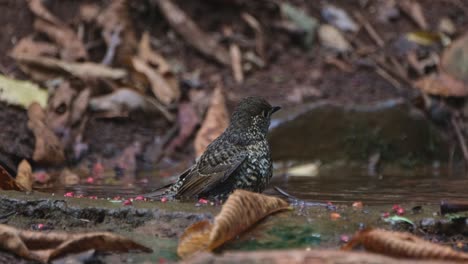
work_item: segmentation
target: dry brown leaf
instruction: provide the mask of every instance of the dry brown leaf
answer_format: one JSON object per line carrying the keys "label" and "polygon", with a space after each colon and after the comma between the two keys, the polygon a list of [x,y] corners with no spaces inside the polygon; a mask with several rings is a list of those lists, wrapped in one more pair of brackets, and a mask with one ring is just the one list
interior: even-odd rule
{"label": "dry brown leaf", "polygon": [[46,123],[49,128],[56,133],[64,132],[68,127],[70,119],[70,113],[72,101],[76,95],[76,91],[71,87],[69,81],[62,81],[58,87],[55,90],[53,94],[49,99],[46,114]]}
{"label": "dry brown leaf", "polygon": [[301,249],[265,250],[243,251],[234,250],[226,252],[222,254],[202,253],[178,263],[185,264],[228,263],[257,263],[280,264],[342,264],[431,264],[455,264],[451,261],[425,261],[406,259],[401,259],[393,258],[377,254],[364,252],[354,252],[326,249],[322,248],[312,249],[308,248],[307,250]]}
{"label": "dry brown leaf", "polygon": [[450,75],[442,72],[437,74],[430,75],[419,79],[414,82],[413,85],[415,87],[426,93],[434,95],[442,96],[446,97],[451,96],[463,97],[468,95],[468,86],[463,82],[456,79]]}
{"label": "dry brown leaf", "polygon": [[[101,12],[97,18],[97,24],[102,27],[102,34],[107,46],[107,50],[105,58],[110,63],[115,55],[115,60],[117,64],[126,65],[131,66],[131,57],[135,54],[137,47],[137,40],[133,28],[132,21],[128,13],[129,8],[128,8],[126,0],[114,0]],[[118,36],[119,41],[116,40]],[[111,54],[114,52],[115,50],[115,54]]]}
{"label": "dry brown leaf", "polygon": [[250,14],[243,12],[241,15],[242,19],[253,29],[255,33],[255,37],[256,51],[259,56],[260,56],[264,61],[266,57],[265,52],[265,39],[262,27],[258,20]]}
{"label": "dry brown leaf", "polygon": [[342,248],[345,250],[349,250],[358,245],[362,244],[367,250],[378,253],[394,257],[408,258],[430,260],[439,260],[468,261],[468,254],[456,251],[451,248],[426,241],[409,233],[397,232],[380,229],[367,229],[361,231],[347,244]]}
{"label": "dry brown leaf", "polygon": [[443,71],[457,79],[468,83],[468,33],[467,33],[454,41],[450,46],[445,49],[442,55],[441,60],[441,67]]}
{"label": "dry brown leaf", "polygon": [[43,5],[42,0],[28,0],[28,6],[32,13],[33,13],[40,18],[50,23],[57,25],[63,24],[63,22],[58,18],[51,13],[50,13],[48,9]]}
{"label": "dry brown leaf", "polygon": [[63,25],[58,25],[52,24],[40,19],[39,19],[34,22],[34,27],[36,30],[45,34],[56,43],[61,47],[60,53],[60,57],[65,61],[69,62],[86,59],[88,57],[87,52],[84,45],[75,32],[71,29]]}
{"label": "dry brown leaf", "polygon": [[204,55],[214,59],[221,64],[228,66],[230,65],[230,59],[228,51],[224,47],[220,46],[216,40],[201,30],[196,23],[181,10],[175,3],[170,0],[157,0],[155,1],[166,19],[175,31],[179,34],[191,45]]}
{"label": "dry brown leaf", "polygon": [[158,67],[158,71],[162,74],[170,73],[171,72],[171,68],[169,64],[164,58],[162,55],[152,49],[150,43],[150,36],[149,34],[146,30],[143,34],[139,44],[138,53],[138,57],[143,60],[157,66]]}
{"label": "dry brown leaf", "polygon": [[157,66],[156,70],[161,76],[164,80],[167,85],[173,93],[173,100],[177,100],[180,96],[180,90],[179,83],[175,75],[172,71],[170,64],[165,60],[163,56],[152,49],[150,43],[150,36],[148,32],[145,32],[142,37],[140,41],[139,46],[138,57],[149,65],[152,66]]}
{"label": "dry brown leaf", "polygon": [[64,185],[65,186],[71,186],[79,184],[80,180],[80,177],[75,173],[68,169],[63,169],[59,176],[60,183]]}
{"label": "dry brown leaf", "polygon": [[171,86],[166,80],[163,75],[153,68],[147,63],[139,57],[133,57],[132,61],[134,69],[139,72],[145,75],[149,81],[151,85],[151,89],[154,94],[162,103],[167,105],[178,99],[180,95],[180,91],[178,90],[178,86]]}
{"label": "dry brown leaf", "polygon": [[99,64],[90,62],[78,63],[70,63],[56,59],[42,56],[32,56],[25,54],[15,55],[14,58],[21,64],[27,65],[32,69],[39,71],[46,69],[46,71],[49,75],[54,74],[58,76],[69,74],[83,79],[92,78],[115,79],[119,79],[124,78],[128,73],[122,69],[112,68]]}
{"label": "dry brown leaf", "polygon": [[107,232],[99,232],[76,234],[61,232],[50,232],[46,233],[33,231],[21,230],[15,228],[7,225],[0,224],[0,248],[15,254],[23,258],[47,263],[55,259],[63,257],[69,254],[73,254],[86,251],[92,249],[99,251],[122,252],[127,252],[135,250],[146,252],[153,252],[150,248],[146,247],[127,238]]}
{"label": "dry brown leaf", "polygon": [[87,23],[90,23],[97,19],[98,16],[100,11],[100,7],[95,3],[86,3],[86,2],[81,4],[79,10],[80,19]]}
{"label": "dry brown leaf", "polygon": [[113,93],[97,97],[90,98],[89,105],[90,109],[94,111],[105,111],[109,113],[107,116],[109,117],[116,116],[126,116],[125,112],[140,109],[146,112],[151,113],[155,113],[160,112],[168,121],[172,122],[174,119],[173,115],[164,107],[158,102],[154,99],[141,94],[134,90],[126,88],[120,88]]}
{"label": "dry brown leaf", "polygon": [[3,190],[13,190],[20,191],[21,189],[17,184],[14,178],[8,173],[6,169],[4,169],[0,164],[0,189]]}
{"label": "dry brown leaf", "polygon": [[239,235],[267,216],[279,211],[284,210],[289,208],[289,204],[285,201],[276,197],[268,196],[239,189],[229,196],[229,198],[223,206],[220,213],[216,216],[213,223],[206,221],[197,222],[186,229],[179,241],[177,252],[180,257],[185,258],[201,251],[212,251],[228,241]]}
{"label": "dry brown leaf", "polygon": [[205,150],[208,145],[220,135],[222,134],[229,124],[229,117],[228,112],[226,107],[225,98],[223,94],[221,86],[215,88],[212,96],[209,108],[208,108],[205,119],[195,138],[194,142],[195,152],[197,157],[201,155]]}
{"label": "dry brown leaf", "polygon": [[26,160],[22,160],[18,166],[17,174],[16,176],[16,180],[15,180],[18,186],[24,191],[32,191],[32,187],[34,179],[33,180],[32,169],[30,165]]}
{"label": "dry brown leaf", "polygon": [[55,164],[53,165],[61,164],[65,159],[63,146],[57,137],[52,131],[51,129],[46,126],[45,121],[45,114],[43,109],[39,104],[34,102],[29,106],[28,111],[28,127],[33,133],[35,137],[35,147],[33,155],[33,160],[39,163],[48,164]]}
{"label": "dry brown leaf", "polygon": [[403,1],[398,2],[401,9],[423,30],[428,30],[428,24],[425,18],[424,13],[421,6],[418,2],[411,0],[407,0]]}
{"label": "dry brown leaf", "polygon": [[43,5],[41,0],[28,0],[28,5],[30,9],[38,18],[34,23],[34,28],[39,31],[45,34],[62,48],[60,52],[61,58],[67,61],[74,61],[87,58],[87,52],[82,41],[78,37],[76,33],[63,22],[48,11],[46,7]]}
{"label": "dry brown leaf", "polygon": [[17,55],[26,54],[34,56],[44,55],[55,56],[58,52],[58,47],[53,44],[47,42],[41,41],[34,41],[32,36],[28,36],[21,39],[20,40],[15,46],[11,52],[11,54],[13,57]]}
{"label": "dry brown leaf", "polygon": [[242,54],[240,49],[238,45],[236,44],[232,44],[230,45],[231,65],[235,81],[240,84],[244,82],[244,77],[242,65]]}
{"label": "dry brown leaf", "polygon": [[184,144],[193,133],[195,129],[200,122],[199,117],[196,112],[194,106],[189,102],[180,102],[178,109],[179,109],[177,119],[179,130],[178,135],[170,142],[166,148],[166,153],[172,153],[176,148],[184,145]]}
{"label": "dry brown leaf", "polygon": [[88,106],[91,94],[91,90],[90,88],[86,88],[80,92],[74,101],[71,108],[71,113],[69,122],[72,126],[73,125],[79,122],[83,117],[84,113],[85,113]]}

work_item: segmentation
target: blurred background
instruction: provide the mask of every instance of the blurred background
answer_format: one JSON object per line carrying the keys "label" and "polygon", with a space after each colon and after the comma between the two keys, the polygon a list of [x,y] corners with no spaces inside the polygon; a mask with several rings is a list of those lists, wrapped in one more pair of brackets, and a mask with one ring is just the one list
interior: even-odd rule
{"label": "blurred background", "polygon": [[31,175],[24,185],[29,189],[86,196],[110,197],[136,195],[174,181],[228,125],[230,113],[240,99],[254,94],[283,107],[272,121],[270,139],[275,166],[273,184],[302,199],[339,202],[363,200],[369,203],[388,203],[410,199],[432,203],[444,198],[466,198],[468,150],[466,146],[467,131],[465,98],[468,94],[468,37],[466,33],[468,4],[459,0],[424,1],[409,0],[401,1],[358,0],[354,1],[193,0],[92,1],[66,0],[1,0],[0,33],[0,165],[4,168],[5,182],[12,181],[21,169],[30,165]]}

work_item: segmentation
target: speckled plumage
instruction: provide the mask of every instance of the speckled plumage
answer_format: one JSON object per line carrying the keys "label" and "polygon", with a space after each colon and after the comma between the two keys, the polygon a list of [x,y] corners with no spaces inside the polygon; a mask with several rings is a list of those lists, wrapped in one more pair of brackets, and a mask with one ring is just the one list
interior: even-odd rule
{"label": "speckled plumage", "polygon": [[247,97],[241,101],[232,115],[230,125],[219,137],[209,144],[206,150],[192,167],[187,170],[179,177],[178,181],[169,187],[162,193],[153,193],[145,196],[152,198],[163,196],[176,199],[207,198],[224,199],[236,189],[243,189],[256,192],[262,192],[267,186],[272,175],[272,167],[271,154],[267,138],[267,134],[271,115],[280,107],[272,107],[265,99],[258,97]]}

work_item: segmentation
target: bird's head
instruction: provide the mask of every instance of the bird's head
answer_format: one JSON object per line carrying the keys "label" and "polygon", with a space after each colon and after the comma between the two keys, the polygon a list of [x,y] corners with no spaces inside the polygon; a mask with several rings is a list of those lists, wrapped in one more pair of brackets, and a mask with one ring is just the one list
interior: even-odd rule
{"label": "bird's head", "polygon": [[272,114],[279,110],[281,108],[278,106],[272,106],[264,99],[260,97],[248,97],[241,100],[232,115],[230,124],[229,129],[234,130],[239,134],[248,137],[265,137],[268,131]]}

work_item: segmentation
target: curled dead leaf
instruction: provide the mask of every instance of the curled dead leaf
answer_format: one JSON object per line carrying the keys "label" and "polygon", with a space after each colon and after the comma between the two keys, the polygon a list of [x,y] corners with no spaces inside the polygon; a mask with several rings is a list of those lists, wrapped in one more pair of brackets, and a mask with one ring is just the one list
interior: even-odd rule
{"label": "curled dead leaf", "polygon": [[91,94],[91,90],[90,88],[86,88],[80,92],[74,101],[71,108],[70,124],[73,125],[77,123],[83,118],[83,114],[85,113],[88,106]]}
{"label": "curled dead leaf", "polygon": [[468,34],[466,34],[458,38],[448,47],[444,51],[441,58],[441,66],[442,70],[448,74],[452,75],[453,77],[466,83],[468,83]]}
{"label": "curled dead leaf", "polygon": [[222,89],[219,85],[214,91],[211,100],[210,105],[207,111],[205,119],[203,122],[201,127],[197,133],[194,142],[195,152],[197,157],[201,155],[209,144],[220,135],[222,134],[224,130],[228,127],[229,123],[229,117],[228,112],[226,107],[225,98],[222,91]]}
{"label": "curled dead leaf", "polygon": [[349,250],[361,244],[368,250],[374,252],[395,257],[420,259],[423,260],[436,260],[468,261],[468,253],[458,252],[448,247],[429,242],[413,235],[408,233],[389,231],[381,229],[367,229],[361,231],[355,235],[351,241],[341,249]]}
{"label": "curled dead leaf", "polygon": [[60,141],[50,128],[47,127],[45,123],[45,114],[43,109],[39,104],[34,102],[29,106],[28,111],[28,127],[33,133],[35,137],[35,147],[33,155],[33,160],[39,163],[48,164],[58,164],[62,163],[65,159],[63,146]]}
{"label": "curled dead leaf", "polygon": [[125,116],[125,111],[129,111],[139,109],[151,113],[155,112],[159,112],[168,120],[172,122],[174,119],[173,115],[163,106],[153,98],[150,98],[139,93],[131,89],[125,88],[121,88],[116,91],[110,94],[105,95],[91,98],[89,102],[89,106],[91,110],[96,111],[105,111],[109,113],[108,116]]}
{"label": "curled dead leaf", "polygon": [[28,8],[38,17],[34,24],[35,29],[45,34],[62,48],[61,51],[61,58],[67,61],[74,61],[87,58],[87,52],[83,44],[75,32],[59,19],[55,16],[43,5],[41,0],[28,0]]}
{"label": "curled dead leaf", "polygon": [[161,73],[154,69],[146,62],[138,57],[133,57],[132,60],[133,66],[135,70],[145,75],[149,81],[151,85],[151,89],[155,96],[163,103],[167,105],[178,99],[180,95],[180,91],[178,85],[171,85],[165,78]]}
{"label": "curled dead leaf", "polygon": [[128,13],[129,8],[127,3],[131,1],[121,0],[115,0],[110,2],[98,16],[96,20],[98,25],[102,28],[102,35],[105,42],[106,42],[107,48],[106,55],[102,62],[111,62],[115,56],[116,64],[127,65],[131,64],[131,59],[137,48],[137,41],[130,17]]}
{"label": "curled dead leaf", "polygon": [[7,170],[0,165],[0,189],[3,190],[13,190],[20,191],[21,189],[17,184],[15,180],[7,171]]}
{"label": "curled dead leaf", "polygon": [[198,116],[193,105],[189,102],[180,102],[178,109],[179,109],[177,119],[179,130],[178,135],[170,142],[166,148],[166,153],[172,153],[177,147],[181,147],[188,139],[193,133],[200,121]]}
{"label": "curled dead leaf", "polygon": [[50,23],[58,25],[63,24],[60,19],[55,16],[51,13],[50,13],[48,9],[43,5],[42,0],[28,0],[28,6],[32,13],[33,13],[38,17]]}
{"label": "curled dead leaf", "polygon": [[68,81],[62,81],[56,89],[52,96],[48,99],[48,105],[46,113],[46,123],[49,128],[56,133],[62,132],[68,129],[69,123],[70,118],[72,101],[76,95],[76,91],[73,89]]}
{"label": "curled dead leaf", "polygon": [[61,47],[60,53],[60,57],[64,60],[69,62],[86,59],[88,57],[87,52],[82,42],[77,35],[72,29],[68,27],[63,24],[52,24],[40,19],[39,19],[34,22],[34,27],[36,30],[45,34],[56,43]]}
{"label": "curled dead leaf", "polygon": [[14,57],[22,54],[26,54],[34,56],[45,55],[54,56],[58,53],[58,49],[55,45],[48,42],[42,41],[35,41],[32,36],[28,36],[23,38],[16,44],[10,54]]}
{"label": "curled dead leaf", "polygon": [[206,220],[194,224],[187,228],[179,241],[177,252],[180,257],[185,258],[201,251],[212,251],[243,232],[262,219],[269,215],[279,211],[284,210],[289,208],[289,204],[285,201],[276,197],[268,196],[243,190],[237,190],[231,194],[219,213],[212,223]]}
{"label": "curled dead leaf", "polygon": [[26,259],[34,260],[45,263],[69,254],[73,254],[86,251],[92,249],[99,251],[118,252],[128,252],[132,250],[136,250],[144,252],[152,252],[151,249],[127,238],[107,232],[99,232],[76,234],[61,232],[50,232],[46,233],[16,229],[16,228],[6,225],[0,224],[0,247],[4,250],[8,251]]}
{"label": "curled dead leaf", "polygon": [[58,76],[69,74],[83,79],[92,78],[115,79],[122,79],[128,74],[124,69],[111,68],[100,64],[89,62],[77,63],[67,62],[48,57],[40,56],[33,56],[25,54],[20,54],[13,57],[21,64],[27,65],[31,70],[43,72],[45,68],[48,75],[54,74]]}
{"label": "curled dead leaf", "polygon": [[442,73],[430,75],[417,80],[413,83],[414,87],[415,87],[428,94],[442,96],[447,97],[452,96],[459,97],[463,97],[468,95],[468,86],[463,82],[455,78],[448,74],[441,72]]}
{"label": "curled dead leaf", "polygon": [[18,166],[18,172],[17,170],[16,180],[15,180],[18,186],[24,191],[32,191],[32,187],[34,179],[33,180],[32,169],[30,165],[26,160],[22,160]]}
{"label": "curled dead leaf", "polygon": [[171,68],[169,64],[163,56],[157,52],[152,49],[150,43],[150,36],[148,32],[144,32],[142,36],[139,44],[138,53],[138,57],[143,60],[152,64],[158,67],[158,71],[162,74],[165,74],[171,72]]}
{"label": "curled dead leaf", "polygon": [[204,55],[214,59],[219,63],[228,66],[230,65],[230,57],[228,51],[223,47],[212,37],[201,30],[196,23],[179,8],[173,1],[167,0],[156,0],[155,2],[172,28],[179,34],[191,45]]}

